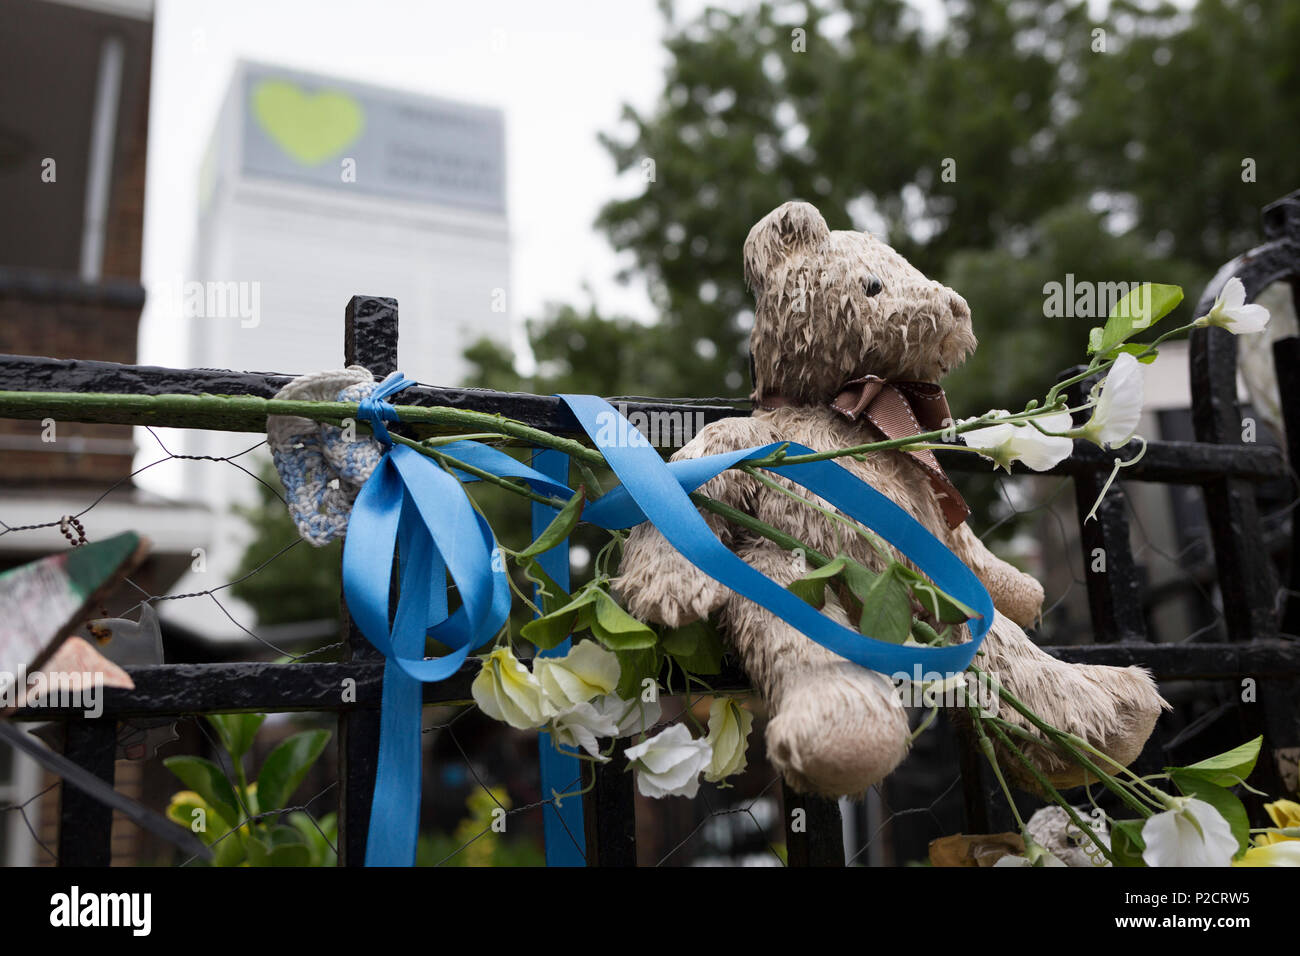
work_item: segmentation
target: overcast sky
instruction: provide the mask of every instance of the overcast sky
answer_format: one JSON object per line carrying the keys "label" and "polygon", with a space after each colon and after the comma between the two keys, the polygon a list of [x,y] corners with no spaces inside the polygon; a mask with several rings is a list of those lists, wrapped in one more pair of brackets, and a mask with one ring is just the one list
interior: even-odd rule
{"label": "overcast sky", "polygon": [[[636,175],[620,182],[596,134],[616,127],[622,102],[649,107],[661,86],[666,57],[662,51],[662,21],[652,0],[506,0],[473,3],[412,0],[315,0],[160,0],[157,7],[149,145],[144,274],[146,289],[191,272],[197,207],[199,165],[236,61],[243,58],[502,108],[506,117],[508,210],[513,253],[512,310],[516,319],[539,314],[545,301],[584,301],[583,283],[589,284],[602,308],[650,319],[652,311],[643,286],[623,287],[612,280],[620,260],[591,224],[602,202],[637,189]],[[139,357],[146,364],[183,365],[185,352],[176,327],[146,306]],[[679,3],[683,13],[702,8],[704,2]]]}

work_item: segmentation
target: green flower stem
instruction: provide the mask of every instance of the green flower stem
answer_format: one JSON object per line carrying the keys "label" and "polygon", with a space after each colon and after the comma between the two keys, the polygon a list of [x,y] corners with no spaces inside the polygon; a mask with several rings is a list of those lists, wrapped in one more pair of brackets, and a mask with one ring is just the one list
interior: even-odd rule
{"label": "green flower stem", "polygon": [[1069,803],[1042,773],[1010,739],[1000,725],[1002,722],[994,718],[989,720],[989,726],[1002,744],[1018,761],[1033,778],[1044,793],[1048,794],[1052,801],[1063,808],[1073,824],[1085,834],[1112,865],[1117,863],[1109,847],[1104,844],[1089,825],[1084,823],[1073,806]]}
{"label": "green flower stem", "polygon": [[978,707],[971,705],[968,710],[979,739],[980,747],[991,767],[1021,833],[1027,840],[1031,839],[1028,834],[1026,825],[1020,814],[1009,787],[1004,777],[999,764],[991,741],[985,731]]}
{"label": "green flower stem", "polygon": [[841,514],[835,510],[818,504],[813,500],[803,496],[781,484],[750,465],[742,463],[738,469],[766,486],[811,508],[829,519],[846,527],[855,534],[864,538],[883,560],[890,561],[894,559],[878,536],[865,527]]}
{"label": "green flower stem", "polygon": [[714,499],[709,498],[699,493],[691,493],[691,500],[699,507],[770,540],[787,550],[802,550],[809,563],[817,567],[830,563],[831,558],[794,537],[783,532],[745,513]]}
{"label": "green flower stem", "polygon": [[894,450],[929,442],[943,442],[944,449],[956,449],[965,447],[947,444],[945,440],[947,436],[959,434],[993,424],[1020,423],[1061,410],[1053,407],[1042,407],[1005,416],[984,415],[972,420],[945,428],[902,438],[886,440],[824,452],[788,456],[782,449],[761,458],[748,460],[745,464],[755,468],[774,468],[816,462],[886,450]]}
{"label": "green flower stem", "polygon": [[988,681],[998,695],[1046,736],[1049,743],[1054,743],[1077,763],[1093,774],[1102,785],[1116,794],[1125,804],[1145,818],[1152,816],[1152,811],[1111,775],[1102,770],[1070,742],[1071,735],[1058,730],[1044,721],[1003,687],[993,676],[972,665],[969,670]]}
{"label": "green flower stem", "polygon": [[[1114,364],[1115,358],[1099,362],[1100,356],[1096,356],[1085,371],[1055,384],[1048,392],[1046,398],[1047,405],[1054,404],[1060,393],[1071,385],[1076,384],[1110,368]],[[1160,345],[1176,335],[1187,332],[1196,327],[1196,323],[1192,322],[1164,333],[1148,344],[1144,351],[1134,356],[1139,360],[1154,354]]]}
{"label": "green flower stem", "polygon": [[532,501],[556,508],[563,508],[567,502],[562,499],[537,494],[523,484],[503,478],[485,470],[476,467],[414,440],[395,434],[391,434],[392,441],[406,446],[438,462],[446,468],[460,470],[479,479],[503,488]]}

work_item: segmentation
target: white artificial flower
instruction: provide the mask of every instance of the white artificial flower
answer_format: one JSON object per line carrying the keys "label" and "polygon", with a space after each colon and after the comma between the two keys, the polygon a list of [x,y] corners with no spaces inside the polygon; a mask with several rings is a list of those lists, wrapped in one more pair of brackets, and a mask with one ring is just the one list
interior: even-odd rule
{"label": "white artificial flower", "polygon": [[615,694],[607,694],[591,702],[593,709],[603,718],[612,720],[616,725],[616,730],[612,735],[620,738],[644,733],[659,722],[662,715],[657,693],[653,701],[647,702],[640,698],[629,700],[622,699]]}
{"label": "white artificial flower", "polygon": [[553,657],[538,657],[534,659],[533,670],[544,694],[544,703],[555,715],[598,696],[610,693],[617,686],[620,674],[620,665],[616,655],[593,641],[586,640],[575,643],[565,655]]}
{"label": "white artificial flower", "polygon": [[1141,831],[1145,847],[1142,856],[1148,867],[1178,867],[1229,866],[1238,848],[1238,841],[1226,819],[1211,805],[1193,797],[1171,797],[1171,808],[1147,819]]}
{"label": "white artificial flower", "polygon": [[541,687],[533,673],[515,657],[509,648],[504,647],[496,650],[483,659],[482,666],[471,687],[473,699],[486,715],[520,729],[529,729],[544,725],[549,715],[545,706]]}
{"label": "white artificial flower", "polygon": [[549,728],[558,742],[566,747],[580,747],[598,760],[603,761],[609,759],[600,755],[598,738],[619,738],[643,733],[660,720],[661,710],[658,700],[647,704],[639,699],[629,701],[619,698],[617,694],[611,693],[573,706],[554,716]]}
{"label": "white artificial flower", "polygon": [[704,775],[707,781],[716,782],[744,770],[746,766],[746,747],[754,716],[734,699],[720,697],[713,700],[710,709],[707,740],[712,749],[712,757]]}
{"label": "white artificial flower", "polygon": [[1210,326],[1217,326],[1235,334],[1249,334],[1259,332],[1265,328],[1270,318],[1270,314],[1266,308],[1257,304],[1245,304],[1245,288],[1240,279],[1234,276],[1225,285],[1208,313],[1195,321],[1195,325],[1203,327]]}
{"label": "white artificial flower", "polygon": [[569,748],[579,747],[599,761],[603,762],[609,759],[601,755],[598,738],[618,736],[618,726],[614,717],[607,713],[603,713],[590,703],[580,703],[554,718],[550,728],[556,742]]}
{"label": "white artificial flower", "polygon": [[1080,436],[1105,448],[1121,447],[1133,438],[1139,423],[1144,401],[1144,367],[1131,353],[1121,353],[1101,384],[1091,419],[1080,430]]}
{"label": "white artificial flower", "polygon": [[677,723],[655,736],[626,750],[626,756],[636,772],[637,788],[642,795],[652,798],[675,796],[695,797],[699,787],[699,775],[710,763],[712,751],[706,739],[694,739],[683,724]]}
{"label": "white artificial flower", "polygon": [[[1073,440],[1068,437],[1044,434],[1031,423],[998,423],[963,433],[964,443],[1009,472],[1013,462],[1019,460],[1032,470],[1039,471],[1048,470],[1069,457],[1073,449]],[[1074,428],[1069,412],[1063,411],[1036,418],[1036,423],[1047,432],[1066,432]],[[1004,416],[1010,414],[1004,410],[998,410],[994,414]]]}

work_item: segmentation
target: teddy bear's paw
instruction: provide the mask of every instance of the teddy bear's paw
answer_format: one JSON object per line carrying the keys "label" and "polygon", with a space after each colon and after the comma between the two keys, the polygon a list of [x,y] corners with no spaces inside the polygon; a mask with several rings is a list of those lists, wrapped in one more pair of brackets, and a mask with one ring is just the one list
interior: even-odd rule
{"label": "teddy bear's paw", "polygon": [[[977,664],[993,673],[1005,689],[1049,725],[1082,738],[1117,764],[1127,766],[1140,754],[1162,710],[1169,709],[1150,674],[1142,668],[1072,664],[1055,659],[1038,649],[1017,626],[999,613]],[[1050,748],[1029,744],[1024,754],[1053,785],[1062,788],[1085,783],[1085,771]],[[1028,786],[1033,779],[1012,754],[1001,764]],[[1007,704],[1001,702],[998,715],[1030,729],[1028,723]]]}
{"label": "teddy bear's paw", "polygon": [[794,683],[781,689],[779,706],[766,728],[768,758],[795,791],[830,797],[859,796],[890,773],[906,755],[910,733],[906,713],[891,685],[884,677],[845,661],[801,674]]}
{"label": "teddy bear's paw", "polygon": [[625,546],[619,575],[610,583],[629,613],[640,620],[672,627],[678,627],[707,617],[725,603],[729,593],[723,585],[706,575],[671,547],[656,528],[645,523],[633,530]]}
{"label": "teddy bear's paw", "polygon": [[[1067,708],[1052,721],[1053,725],[1076,734],[1109,759],[1092,757],[1092,761],[1108,772],[1115,772],[1117,766],[1128,766],[1138,757],[1151,734],[1162,711],[1171,707],[1160,695],[1155,681],[1147,671],[1139,667],[1085,666],[1090,700],[1103,702],[1089,713],[1080,713],[1077,708]],[[1092,782],[1096,778],[1076,764],[1040,750],[1044,756],[1040,767],[1049,781],[1059,790]]]}

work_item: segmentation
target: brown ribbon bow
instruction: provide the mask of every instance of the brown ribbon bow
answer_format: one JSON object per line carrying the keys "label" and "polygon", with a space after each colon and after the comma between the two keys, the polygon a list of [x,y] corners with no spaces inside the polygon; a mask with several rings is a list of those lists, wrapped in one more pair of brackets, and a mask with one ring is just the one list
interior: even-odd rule
{"label": "brown ribbon bow", "polygon": [[[938,384],[914,381],[887,381],[877,376],[869,375],[846,382],[830,406],[856,423],[862,416],[887,439],[899,439],[942,429],[952,424],[951,415],[944,391]],[[926,471],[948,525],[955,528],[969,517],[970,510],[930,449],[906,451],[908,455]],[[762,407],[772,409],[792,404],[781,395],[765,394],[760,402]]]}

